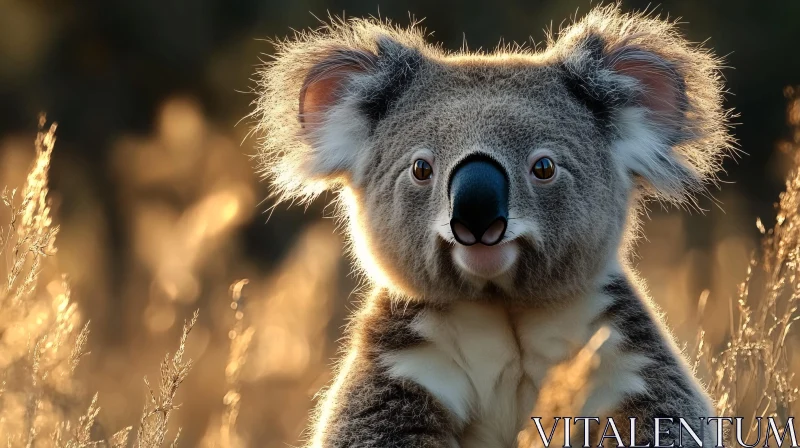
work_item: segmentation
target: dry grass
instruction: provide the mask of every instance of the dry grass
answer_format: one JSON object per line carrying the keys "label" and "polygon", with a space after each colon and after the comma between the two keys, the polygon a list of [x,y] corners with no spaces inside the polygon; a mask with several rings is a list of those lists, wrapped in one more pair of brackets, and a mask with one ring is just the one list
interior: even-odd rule
{"label": "dry grass", "polygon": [[236,423],[240,411],[241,395],[241,378],[242,370],[247,360],[248,350],[256,329],[251,326],[245,326],[244,317],[244,305],[243,288],[250,282],[246,279],[235,282],[231,287],[231,308],[234,313],[235,322],[228,335],[230,342],[228,361],[225,370],[225,380],[227,389],[223,398],[224,410],[219,419],[219,426],[213,427],[203,440],[203,446],[212,447],[238,448],[246,445],[236,430]]}
{"label": "dry grass", "polygon": [[[47,175],[55,139],[55,124],[48,129],[40,131],[35,141],[36,157],[22,190],[3,190],[2,201],[8,210],[9,224],[0,233],[0,250],[6,282],[0,289],[0,370],[2,377],[2,389],[0,413],[0,433],[6,438],[9,446],[41,446],[40,441],[50,439],[57,446],[86,446],[83,442],[88,436],[84,419],[76,425],[69,425],[70,410],[76,406],[76,384],[71,376],[84,353],[88,334],[88,325],[81,326],[81,319],[76,306],[71,300],[68,282],[50,273],[44,263],[45,258],[55,253],[55,239],[59,229],[52,224],[48,199]],[[93,419],[94,410],[90,407],[87,419]],[[39,127],[44,127],[45,121],[42,116]]]}
{"label": "dry grass", "polygon": [[[792,326],[800,317],[797,312],[800,301],[800,92],[788,87],[785,92],[789,102],[788,120],[793,132],[792,140],[781,145],[781,149],[791,158],[793,167],[787,178],[784,191],[779,197],[775,226],[767,230],[759,219],[756,224],[763,236],[762,248],[751,259],[745,279],[739,286],[738,298],[729,307],[729,333],[724,347],[720,350],[705,343],[705,332],[701,329],[698,333],[695,367],[706,380],[709,392],[715,397],[718,415],[745,417],[751,423],[758,416],[777,418],[782,426],[797,408],[798,390],[791,362],[792,352],[797,351],[797,341],[790,336]],[[701,296],[697,311],[703,314],[706,296]]]}
{"label": "dry grass", "polygon": [[[532,416],[541,416],[541,424],[543,428],[554,428],[554,416],[581,416],[586,414],[583,410],[585,402],[592,390],[589,380],[591,374],[599,367],[600,357],[598,351],[611,335],[608,327],[601,327],[590,339],[584,347],[571,359],[550,369],[545,379],[535,407],[531,413]],[[544,445],[535,425],[531,421],[518,437],[518,447],[540,448]]]}
{"label": "dry grass", "polygon": [[[196,323],[198,316],[197,310],[190,320],[184,323],[182,334],[178,348],[173,356],[167,354],[161,364],[160,375],[159,394],[155,393],[145,376],[145,383],[148,389],[149,401],[145,406],[137,433],[136,448],[160,447],[164,444],[168,430],[169,417],[173,410],[177,409],[179,405],[175,404],[175,398],[178,388],[188,375],[192,365],[192,360],[183,360],[188,335]],[[176,446],[180,432],[179,428],[170,446]]]}
{"label": "dry grass", "polygon": [[[16,190],[3,190],[2,200],[8,212],[9,224],[0,229],[0,246],[5,284],[0,287],[0,390],[0,433],[8,447],[56,447],[77,448],[101,446],[128,447],[131,427],[125,428],[105,440],[93,438],[96,419],[99,414],[98,397],[95,393],[85,413],[75,415],[81,401],[81,390],[73,376],[81,358],[88,354],[85,350],[89,335],[89,323],[82,324],[76,304],[71,301],[69,282],[45,262],[55,253],[58,227],[52,225],[48,192],[48,171],[55,142],[55,123],[45,130],[46,120],[42,115],[35,145],[36,155],[21,193]],[[161,365],[159,389],[156,395],[145,377],[150,399],[145,405],[133,445],[137,448],[152,448],[164,446],[171,412],[179,407],[174,401],[178,388],[188,375],[193,361],[183,359],[187,338],[199,315],[195,312],[191,320],[185,323],[178,348],[173,356],[167,355]],[[180,429],[170,445],[176,445]]]}

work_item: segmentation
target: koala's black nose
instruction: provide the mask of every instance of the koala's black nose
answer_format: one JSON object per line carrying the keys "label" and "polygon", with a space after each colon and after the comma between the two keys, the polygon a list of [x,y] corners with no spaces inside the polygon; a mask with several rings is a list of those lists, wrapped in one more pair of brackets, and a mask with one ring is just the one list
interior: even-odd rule
{"label": "koala's black nose", "polygon": [[509,187],[506,172],[494,161],[485,157],[469,158],[455,167],[449,181],[448,191],[451,207],[451,229],[456,240],[463,245],[472,245],[478,242],[490,246],[499,243],[502,239],[507,228]]}

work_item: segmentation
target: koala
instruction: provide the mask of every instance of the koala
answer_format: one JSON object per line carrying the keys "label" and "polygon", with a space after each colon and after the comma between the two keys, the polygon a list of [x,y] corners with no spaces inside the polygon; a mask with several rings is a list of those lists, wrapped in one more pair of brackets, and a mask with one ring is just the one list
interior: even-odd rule
{"label": "koala", "polygon": [[[575,355],[602,326],[610,335],[598,350],[599,364],[588,379],[591,388],[579,415],[639,419],[636,443],[654,442],[653,417],[682,417],[690,422],[713,415],[712,402],[691,371],[631,267],[630,256],[642,206],[649,198],[686,205],[713,184],[731,147],[718,60],[708,51],[685,41],[674,24],[646,14],[621,12],[618,5],[600,6],[548,39],[543,48],[500,47],[492,53],[452,52],[427,42],[425,33],[416,26],[401,28],[379,19],[336,20],[319,30],[302,32],[277,44],[276,57],[261,68],[254,116],[259,136],[259,169],[272,183],[277,200],[307,202],[326,190],[335,192],[337,208],[354,262],[370,287],[348,328],[342,359],[314,417],[308,445],[315,447],[512,447],[529,418],[549,369]],[[661,443],[677,442],[677,427]],[[708,442],[714,431],[695,429]]]}

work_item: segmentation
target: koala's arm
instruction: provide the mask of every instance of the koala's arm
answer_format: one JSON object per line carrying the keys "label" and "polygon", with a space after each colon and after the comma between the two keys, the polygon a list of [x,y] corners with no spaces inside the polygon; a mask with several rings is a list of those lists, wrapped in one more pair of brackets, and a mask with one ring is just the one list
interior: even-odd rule
{"label": "koala's arm", "polygon": [[395,448],[408,447],[431,448],[454,448],[458,446],[446,413],[431,395],[413,382],[394,379],[380,372],[380,368],[376,366],[360,366],[357,371],[342,372],[347,375],[341,388],[335,391],[335,395],[326,398],[325,406],[330,406],[326,421],[320,421],[312,448]]}
{"label": "koala's arm", "polygon": [[614,298],[614,303],[607,311],[607,316],[621,332],[624,339],[622,349],[646,355],[652,361],[639,374],[646,385],[646,392],[627,397],[616,410],[614,418],[625,440],[630,440],[630,417],[636,418],[636,444],[655,446],[655,418],[674,419],[672,424],[667,420],[660,420],[660,447],[673,443],[678,447],[678,437],[682,434],[682,446],[691,448],[700,446],[685,429],[681,432],[678,419],[683,418],[703,442],[703,446],[716,446],[716,428],[706,424],[705,418],[715,416],[711,400],[694,378],[678,350],[656,317],[632,286],[628,279],[621,277],[606,286],[605,291]]}
{"label": "koala's arm", "polygon": [[399,310],[393,309],[388,302],[378,299],[368,312],[359,316],[352,327],[349,354],[341,367],[336,380],[323,401],[311,448],[457,448],[456,429],[448,412],[430,393],[414,382],[391,377],[380,361],[380,355],[416,342],[407,330],[407,325],[416,313],[413,306]]}

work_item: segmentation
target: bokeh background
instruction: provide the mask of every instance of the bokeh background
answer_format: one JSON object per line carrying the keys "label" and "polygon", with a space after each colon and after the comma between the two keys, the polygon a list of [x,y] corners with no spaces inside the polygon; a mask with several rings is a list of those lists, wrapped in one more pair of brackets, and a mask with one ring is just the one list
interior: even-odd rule
{"label": "bokeh background", "polygon": [[[230,330],[234,321],[229,286],[238,279],[249,278],[237,310],[255,331],[241,379],[241,412],[237,426],[244,446],[297,446],[316,392],[326,384],[344,324],[357,298],[356,285],[323,196],[306,208],[280,206],[269,215],[268,186],[253,174],[254,139],[248,137],[254,70],[273,49],[264,38],[287,36],[295,29],[319,26],[318,17],[379,15],[405,25],[413,15],[446,47],[494,48],[499,41],[543,41],[544,29],[590,9],[589,1],[414,1],[383,3],[372,1],[169,0],[103,1],[0,0],[0,185],[21,186],[32,158],[38,113],[43,111],[60,126],[50,175],[55,218],[61,226],[57,267],[68,275],[83,318],[91,320],[90,353],[77,373],[88,394],[99,391],[99,435],[136,423],[145,400],[144,375],[155,376],[165,351],[174,350],[183,320],[199,307],[200,317],[186,351],[197,363],[177,398],[183,404],[171,423],[182,428],[182,446],[197,446],[214,439],[223,405]],[[760,237],[755,225],[758,216],[768,228],[774,221],[774,206],[790,164],[782,143],[791,139],[784,87],[800,84],[800,2],[794,1],[664,1],[656,10],[687,22],[680,27],[692,41],[704,41],[727,60],[727,105],[739,113],[734,133],[744,154],[726,163],[720,190],[713,192],[719,204],[702,198],[703,213],[651,205],[636,263],[681,344],[692,344],[701,322],[711,343],[719,343],[728,324],[729,306]],[[697,315],[697,300],[705,290],[709,296],[704,318]],[[643,9],[649,1],[622,1],[623,9]]]}

